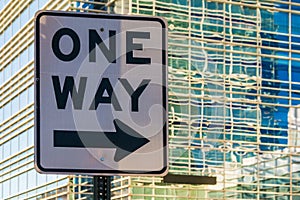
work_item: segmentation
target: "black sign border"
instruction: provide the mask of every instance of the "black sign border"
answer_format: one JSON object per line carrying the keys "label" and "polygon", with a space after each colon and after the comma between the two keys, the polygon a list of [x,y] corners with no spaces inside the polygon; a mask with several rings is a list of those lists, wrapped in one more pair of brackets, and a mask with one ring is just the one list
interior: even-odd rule
{"label": "black sign border", "polygon": [[[35,31],[34,35],[35,43],[34,68],[35,66],[34,79],[35,98],[34,105],[34,110],[35,114],[34,119],[35,124],[34,128],[35,136],[35,146],[34,161],[36,170],[42,173],[49,173],[53,174],[57,173],[62,174],[85,174],[100,175],[104,174],[115,175],[160,175],[167,173],[168,169],[168,117],[167,74],[167,47],[167,22],[162,19],[158,17],[142,16],[116,15],[112,14],[108,15],[101,14],[81,13],[72,12],[52,11],[46,11],[38,11],[35,16]],[[40,50],[40,20],[42,16],[56,16],[90,18],[96,18],[111,19],[122,20],[155,21],[160,23],[162,27],[162,62],[163,84],[163,106],[165,110],[163,118],[165,119],[163,130],[163,146],[164,166],[161,170],[155,171],[134,171],[128,170],[124,171],[120,170],[110,170],[88,169],[75,169],[53,168],[44,168],[41,164],[40,151],[41,147],[40,142]]]}

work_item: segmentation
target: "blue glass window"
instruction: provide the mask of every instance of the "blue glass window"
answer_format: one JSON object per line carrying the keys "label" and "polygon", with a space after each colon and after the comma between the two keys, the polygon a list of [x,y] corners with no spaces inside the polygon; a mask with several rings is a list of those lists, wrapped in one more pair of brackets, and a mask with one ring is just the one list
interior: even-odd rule
{"label": "blue glass window", "polygon": [[299,24],[300,20],[300,15],[298,14],[291,14],[291,24],[292,22],[291,30],[292,34],[295,34],[300,35],[300,22]]}
{"label": "blue glass window", "polygon": [[280,12],[274,14],[274,22],[277,26],[278,24],[278,28],[277,32],[284,33],[288,33],[289,29],[289,18],[288,13]]}

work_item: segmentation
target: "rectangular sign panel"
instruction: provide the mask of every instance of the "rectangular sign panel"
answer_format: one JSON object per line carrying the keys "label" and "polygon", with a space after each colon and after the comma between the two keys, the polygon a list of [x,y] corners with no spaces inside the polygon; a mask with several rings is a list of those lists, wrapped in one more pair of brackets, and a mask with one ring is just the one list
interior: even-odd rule
{"label": "rectangular sign panel", "polygon": [[163,19],[155,17],[105,15],[67,12],[41,11],[35,16],[35,164],[38,171],[46,173],[63,173],[110,174],[138,174],[161,175],[167,172],[168,153],[167,110],[167,26]]}

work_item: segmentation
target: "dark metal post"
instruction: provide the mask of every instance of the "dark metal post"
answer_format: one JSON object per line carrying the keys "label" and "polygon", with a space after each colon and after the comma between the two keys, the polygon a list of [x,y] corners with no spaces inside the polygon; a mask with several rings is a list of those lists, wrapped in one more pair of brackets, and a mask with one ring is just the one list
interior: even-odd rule
{"label": "dark metal post", "polygon": [[111,177],[109,176],[94,176],[93,179],[93,183],[94,187],[93,190],[94,200],[110,200],[111,198]]}

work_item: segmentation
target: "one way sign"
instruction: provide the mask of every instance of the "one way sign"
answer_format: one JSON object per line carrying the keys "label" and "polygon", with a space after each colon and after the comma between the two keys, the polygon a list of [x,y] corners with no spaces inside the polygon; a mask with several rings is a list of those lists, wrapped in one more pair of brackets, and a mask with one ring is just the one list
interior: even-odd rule
{"label": "one way sign", "polygon": [[112,174],[137,174],[160,175],[166,173],[168,160],[167,155],[168,148],[167,143],[167,46],[166,38],[167,28],[164,19],[153,17],[105,15],[67,12],[41,11],[35,16],[35,150],[35,163],[37,171],[45,173],[61,173]]}

